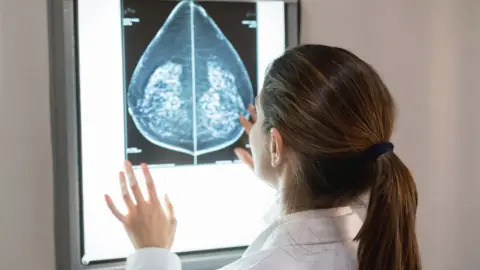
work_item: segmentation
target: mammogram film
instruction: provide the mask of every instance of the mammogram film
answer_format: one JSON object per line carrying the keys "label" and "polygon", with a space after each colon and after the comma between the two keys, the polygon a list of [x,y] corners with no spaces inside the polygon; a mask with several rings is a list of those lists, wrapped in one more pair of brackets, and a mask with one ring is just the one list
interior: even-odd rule
{"label": "mammogram film", "polygon": [[133,73],[127,92],[127,102],[128,110],[139,132],[148,140],[158,146],[196,156],[219,150],[236,142],[245,131],[237,119],[240,114],[249,117],[247,105],[253,103],[254,93],[247,70],[235,49],[216,24],[199,4],[192,1],[181,1],[173,10],[164,24],[159,30],[142,55]]}

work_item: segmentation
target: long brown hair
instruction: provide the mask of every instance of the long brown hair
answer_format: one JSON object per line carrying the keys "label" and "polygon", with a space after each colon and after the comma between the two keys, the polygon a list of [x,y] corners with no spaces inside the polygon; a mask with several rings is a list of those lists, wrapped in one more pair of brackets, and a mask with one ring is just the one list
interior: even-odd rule
{"label": "long brown hair", "polygon": [[[303,45],[287,51],[272,63],[267,72],[260,98],[264,119],[263,129],[266,133],[272,128],[277,128],[282,136],[286,146],[293,150],[298,161],[297,183],[305,193],[300,196],[309,198],[311,208],[325,208],[345,205],[350,203],[366,192],[371,192],[365,221],[355,240],[359,240],[358,261],[360,270],[420,270],[421,266],[415,230],[416,213],[418,197],[415,184],[409,170],[393,151],[389,151],[375,159],[366,158],[365,153],[370,147],[379,143],[389,142],[394,127],[395,109],[393,98],[377,73],[371,66],[347,50],[335,47],[319,45]],[[295,208],[294,200],[289,207]]]}

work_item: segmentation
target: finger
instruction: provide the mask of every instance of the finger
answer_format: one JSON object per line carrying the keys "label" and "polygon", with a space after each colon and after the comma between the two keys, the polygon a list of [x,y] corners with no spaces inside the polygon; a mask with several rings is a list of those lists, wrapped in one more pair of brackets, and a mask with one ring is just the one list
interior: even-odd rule
{"label": "finger", "polygon": [[113,201],[109,195],[105,195],[105,198],[107,205],[111,211],[114,216],[121,222],[124,223],[125,219],[125,217],[116,207]]}
{"label": "finger", "polygon": [[173,206],[167,194],[165,194],[165,202],[167,210],[168,217],[170,221],[171,227],[170,239],[170,243],[173,243],[176,233],[177,224],[177,220],[175,214]]}
{"label": "finger", "polygon": [[142,163],[141,166],[145,179],[148,191],[150,201],[154,203],[159,203],[158,196],[157,194],[155,185],[152,177],[148,167],[146,164]]}
{"label": "finger", "polygon": [[240,148],[235,148],[234,151],[237,157],[244,163],[252,169],[254,168],[254,166],[253,159],[251,155],[246,149]]}
{"label": "finger", "polygon": [[168,196],[168,195],[165,194],[164,200],[165,200],[167,211],[168,217],[170,218],[171,222],[176,224],[176,218],[173,205],[170,200]]}
{"label": "finger", "polygon": [[129,161],[125,161],[125,165],[124,163],[125,170],[132,192],[137,203],[137,205],[141,205],[145,203],[145,200],[139,186],[133,170],[132,165]]}
{"label": "finger", "polygon": [[122,196],[126,205],[129,210],[133,209],[135,205],[131,197],[127,187],[125,174],[122,172],[119,173],[119,177],[120,183]]}
{"label": "finger", "polygon": [[254,105],[250,105],[249,104],[248,109],[252,117],[252,122],[256,122],[257,118],[257,115],[256,110]]}
{"label": "finger", "polygon": [[250,131],[252,127],[252,123],[246,119],[243,115],[240,115],[239,118],[241,124],[244,128],[247,134],[250,134]]}

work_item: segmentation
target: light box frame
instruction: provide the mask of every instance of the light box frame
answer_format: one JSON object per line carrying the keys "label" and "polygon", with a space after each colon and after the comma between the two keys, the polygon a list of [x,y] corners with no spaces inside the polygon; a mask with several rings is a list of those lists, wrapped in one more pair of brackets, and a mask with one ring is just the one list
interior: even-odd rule
{"label": "light box frame", "polygon": [[[79,138],[78,129],[79,125],[78,72],[78,63],[76,2],[83,0],[47,0],[48,10],[51,87],[50,92],[51,122],[54,172],[55,249],[57,270],[118,269],[124,269],[125,260],[101,264],[85,265],[81,264],[81,220],[82,216],[80,201],[81,195],[80,181],[81,177],[79,165]],[[240,258],[245,249],[245,247],[208,251],[191,252],[180,255],[183,270],[209,270],[219,268]],[[300,30],[300,5],[299,0],[195,0],[199,2],[206,1],[241,2],[280,1],[286,4],[285,14],[286,22],[286,48],[291,47],[299,44]],[[179,1],[177,0],[162,0],[166,1]]]}

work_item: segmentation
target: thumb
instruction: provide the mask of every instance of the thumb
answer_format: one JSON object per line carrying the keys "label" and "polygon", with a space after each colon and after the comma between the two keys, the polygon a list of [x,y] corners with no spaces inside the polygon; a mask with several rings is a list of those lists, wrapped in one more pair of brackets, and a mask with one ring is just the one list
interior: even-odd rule
{"label": "thumb", "polygon": [[253,170],[254,168],[253,159],[251,155],[246,149],[240,148],[235,148],[234,151],[236,155],[242,162],[248,166]]}

